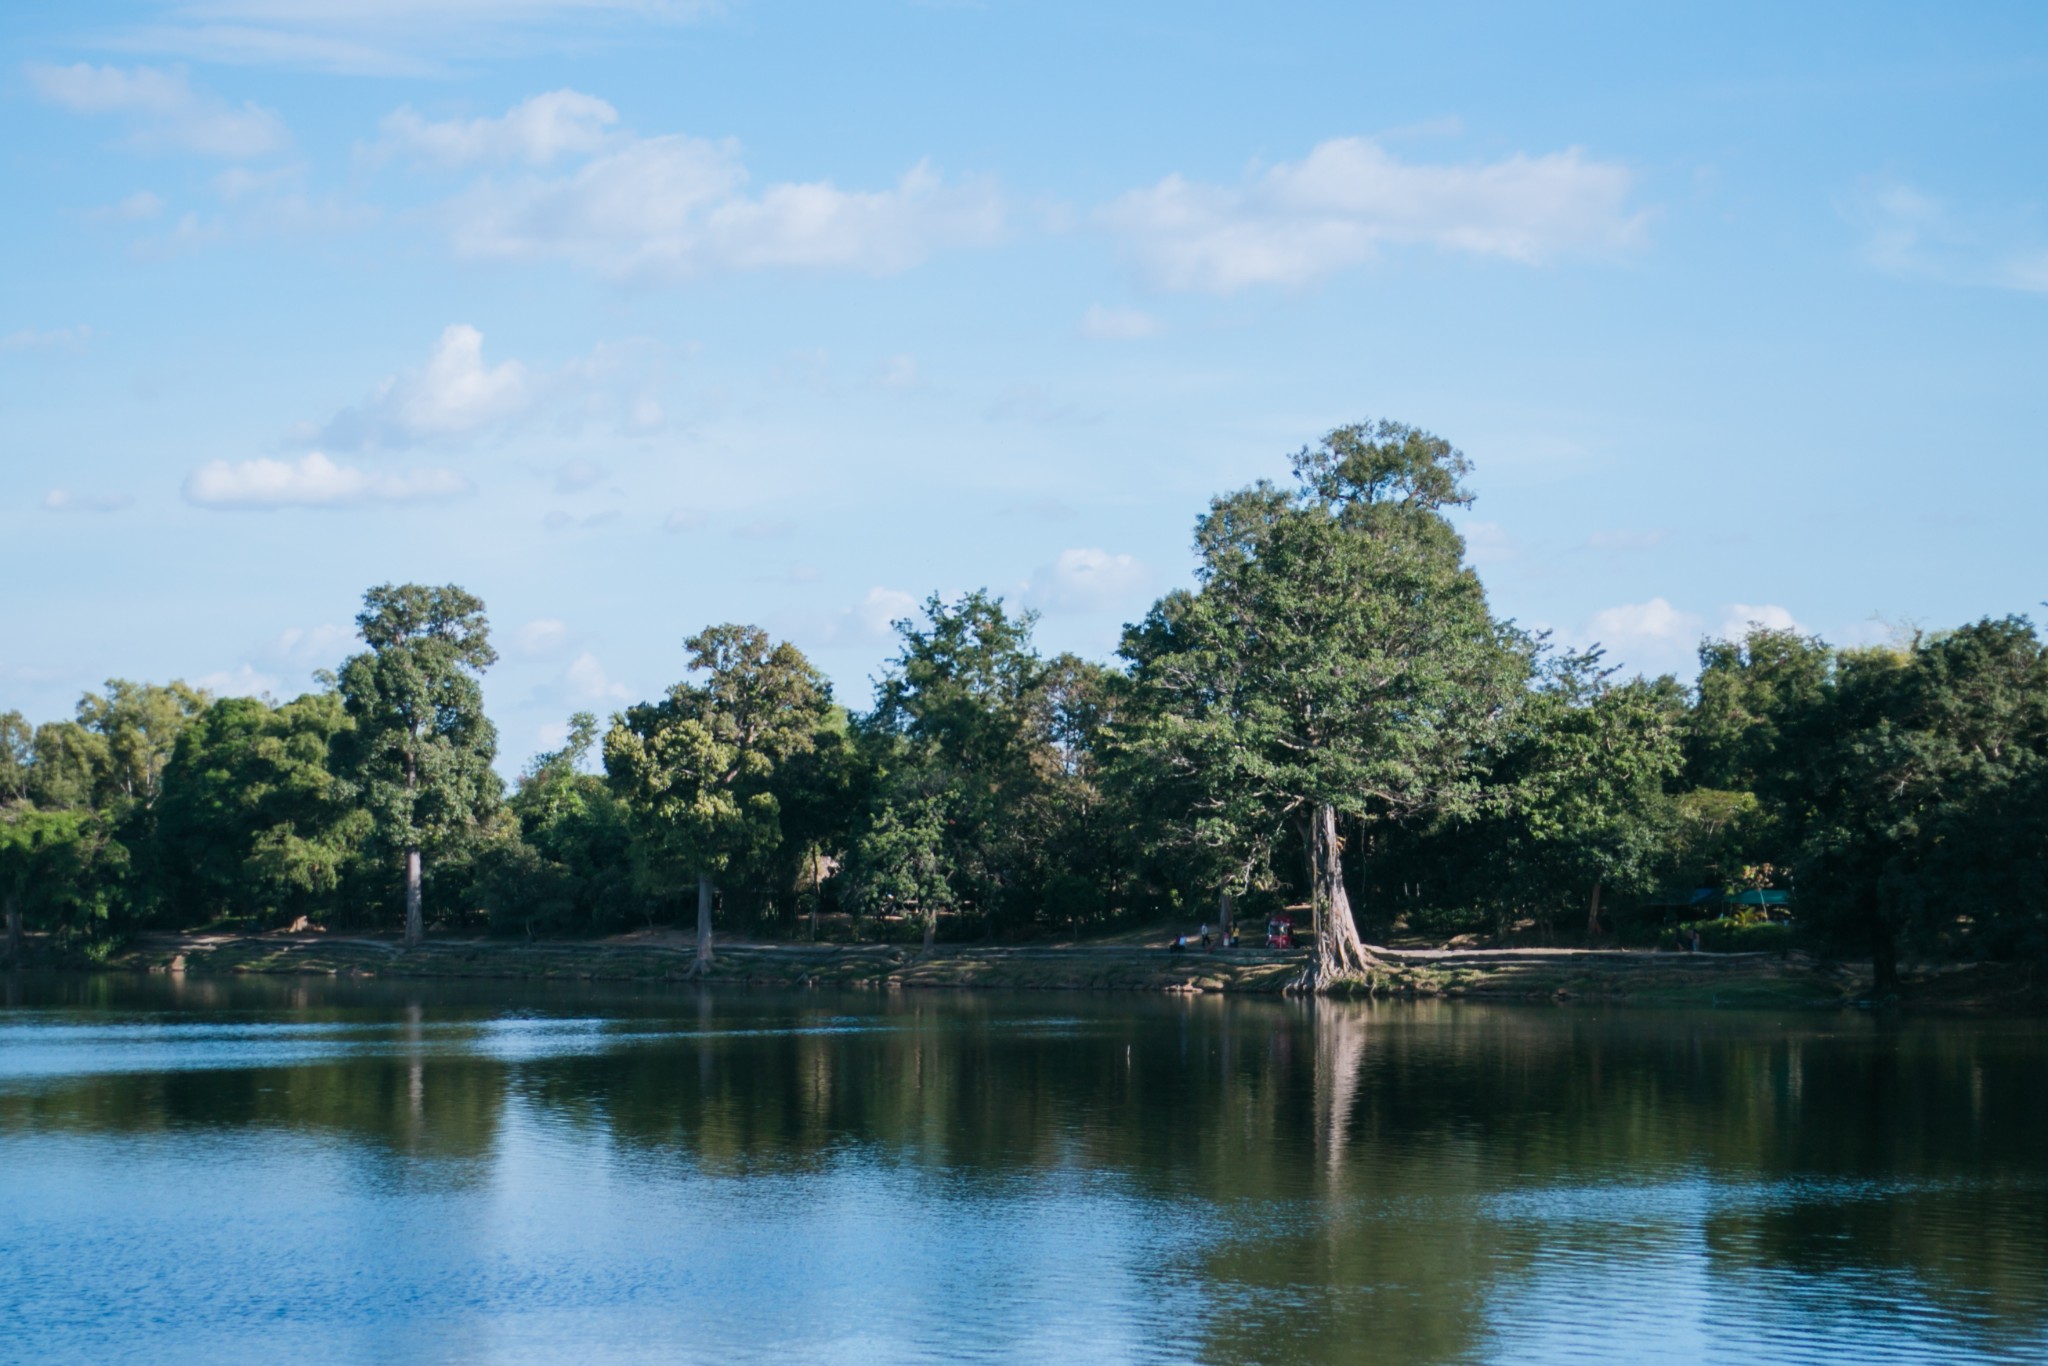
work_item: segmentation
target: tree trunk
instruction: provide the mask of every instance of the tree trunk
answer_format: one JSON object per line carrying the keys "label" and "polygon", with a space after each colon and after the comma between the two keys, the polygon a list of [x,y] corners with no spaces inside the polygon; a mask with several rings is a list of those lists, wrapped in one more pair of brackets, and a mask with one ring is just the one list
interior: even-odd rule
{"label": "tree trunk", "polygon": [[1219,924],[1220,930],[1226,941],[1234,926],[1234,893],[1226,886],[1219,894]]}
{"label": "tree trunk", "polygon": [[1597,879],[1593,886],[1590,900],[1587,927],[1588,939],[1597,939],[1602,933],[1599,915],[1602,889],[1602,882]]}
{"label": "tree trunk", "polygon": [[712,915],[715,890],[711,874],[699,873],[697,895],[696,954],[693,973],[704,973],[713,962]]}
{"label": "tree trunk", "polygon": [[934,946],[937,912],[935,907],[926,911],[923,918],[923,953],[928,956],[932,951]]}
{"label": "tree trunk", "polygon": [[814,943],[818,940],[819,920],[821,900],[820,856],[814,846],[811,852],[811,870],[813,874],[813,894],[809,918],[809,939]]}
{"label": "tree trunk", "polygon": [[1316,951],[1296,984],[1296,989],[1321,992],[1364,980],[1380,963],[1361,940],[1345,883],[1335,807],[1320,803],[1311,817],[1311,864],[1314,875],[1314,902],[1316,913]]}
{"label": "tree trunk", "polygon": [[406,915],[403,942],[408,946],[416,946],[424,940],[422,896],[422,852],[415,846],[405,851],[405,893]]}
{"label": "tree trunk", "polygon": [[1899,986],[1898,969],[1898,947],[1895,929],[1880,914],[1871,919],[1873,979],[1871,995],[1877,997],[1896,994]]}
{"label": "tree trunk", "polygon": [[21,958],[23,930],[23,919],[18,896],[8,895],[5,904],[5,960],[9,966],[18,966]]}

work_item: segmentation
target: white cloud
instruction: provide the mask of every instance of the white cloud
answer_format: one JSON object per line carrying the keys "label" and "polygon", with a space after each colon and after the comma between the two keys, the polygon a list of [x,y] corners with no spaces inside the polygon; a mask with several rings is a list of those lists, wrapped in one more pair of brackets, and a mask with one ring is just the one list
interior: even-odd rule
{"label": "white cloud", "polygon": [[876,373],[875,382],[883,388],[902,390],[914,387],[919,382],[919,370],[916,360],[907,353],[886,357]]}
{"label": "white cloud", "polygon": [[985,419],[992,422],[1019,422],[1052,426],[1085,424],[1098,421],[1103,415],[1099,408],[1059,398],[1042,385],[1025,383],[1011,385],[1003,390],[984,412]]}
{"label": "white cloud", "polygon": [[1669,538],[1664,530],[1641,531],[1614,530],[1597,532],[1590,534],[1585,544],[1588,549],[1612,552],[1633,552],[1653,549],[1662,544]]}
{"label": "white cloud", "polygon": [[337,415],[314,437],[320,444],[345,449],[401,446],[432,438],[465,435],[513,417],[529,408],[535,400],[535,384],[526,367],[516,360],[506,360],[493,367],[484,364],[482,332],[468,324],[454,324],[444,329],[423,369],[388,378],[362,403]]}
{"label": "white cloud", "polygon": [[604,38],[623,39],[632,26],[684,23],[723,9],[719,0],[167,0],[168,19],[109,35],[109,44],[133,50],[173,53],[208,62],[266,65],[385,76],[446,74],[450,60],[524,53],[559,55],[565,40],[583,49]]}
{"label": "white cloud", "polygon": [[332,667],[361,643],[354,627],[324,623],[311,628],[292,627],[281,632],[267,652],[270,659],[299,668]]}
{"label": "white cloud", "polygon": [[611,680],[598,660],[589,651],[582,652],[565,668],[561,680],[564,692],[570,699],[595,702],[613,700],[622,701],[631,699],[631,692],[623,685]]}
{"label": "white cloud", "polygon": [[1206,185],[1177,175],[1123,195],[1100,211],[1103,224],[1124,238],[1133,260],[1161,288],[1225,293],[1258,285],[1301,285],[1372,259],[1387,245],[1416,245],[1534,264],[1581,252],[1612,252],[1640,242],[1648,215],[1628,203],[1635,176],[1620,163],[1595,161],[1578,148],[1532,157],[1521,153],[1492,163],[1453,165],[1405,164],[1369,138],[1341,138],[1320,143],[1300,162],[1252,168],[1237,186]]}
{"label": "white cloud", "polygon": [[2048,292],[2048,249],[2028,213],[1959,215],[1940,199],[1904,182],[1880,180],[1868,182],[1840,206],[1845,217],[1865,233],[1859,249],[1866,264],[1885,274],[1962,285],[1995,287],[2029,292]]}
{"label": "white cloud", "polygon": [[44,99],[76,113],[124,115],[132,126],[128,144],[142,151],[180,151],[232,159],[256,157],[281,149],[291,140],[277,115],[250,102],[235,108],[216,95],[192,88],[183,70],[140,66],[130,69],[108,66],[31,64],[26,68],[30,83]]}
{"label": "white cloud", "polygon": [[1130,554],[1114,554],[1098,548],[1072,548],[1061,551],[1052,564],[1041,568],[1030,578],[1024,597],[1034,605],[1057,611],[1094,611],[1123,605],[1144,592],[1151,577],[1146,567]]}
{"label": "white cloud", "polygon": [[1800,625],[1789,610],[1782,606],[1772,604],[1756,605],[1736,603],[1725,605],[1719,635],[1725,639],[1741,639],[1754,627],[1777,631],[1798,631]]}
{"label": "white cloud", "polygon": [[161,216],[166,207],[166,200],[153,192],[145,189],[133,192],[116,203],[90,211],[88,217],[101,221],[142,222],[152,220]]}
{"label": "white cloud", "polygon": [[420,469],[402,473],[373,471],[339,465],[317,450],[295,462],[261,458],[235,463],[224,460],[211,461],[189,474],[184,485],[185,498],[197,505],[216,508],[261,509],[288,507],[343,507],[375,502],[400,503],[442,499],[468,492],[469,484],[459,475],[448,469]]}
{"label": "white cloud", "polygon": [[571,639],[568,625],[560,619],[540,618],[527,622],[512,633],[509,652],[518,659],[535,660],[555,658],[567,650]]}
{"label": "white cloud", "polygon": [[482,163],[519,163],[543,167],[564,154],[586,155],[603,150],[619,117],[615,108],[606,101],[567,88],[532,97],[496,118],[429,122],[409,107],[401,108],[382,120],[385,146],[443,166],[456,167]]}
{"label": "white cloud", "polygon": [[992,183],[949,183],[922,161],[886,190],[843,190],[827,182],[775,183],[751,194],[737,144],[676,134],[644,138],[620,136],[610,148],[568,173],[480,180],[440,210],[458,255],[501,260],[563,260],[610,278],[682,279],[717,271],[781,268],[834,269],[881,275],[909,269],[940,248],[991,242],[1003,231],[1004,206]]}
{"label": "white cloud", "polygon": [[[531,424],[552,410],[565,425],[604,424],[625,436],[643,436],[660,427],[666,416],[655,394],[660,348],[643,340],[601,344],[587,355],[553,367],[530,366],[514,358],[486,363],[483,334],[473,325],[457,323],[444,328],[422,368],[386,377],[362,401],[337,413],[324,424],[302,424],[293,433],[294,440],[331,450],[399,448],[423,442],[457,440]],[[572,459],[557,468],[557,488],[569,493],[592,486],[607,472],[589,459]]]}
{"label": "white cloud", "polygon": [[566,462],[556,470],[555,485],[557,492],[572,493],[586,490],[601,482],[607,472],[603,467],[588,459],[577,457]]}
{"label": "white cloud", "polygon": [[218,697],[241,697],[274,696],[282,686],[280,678],[255,669],[244,661],[231,670],[214,672],[192,679],[191,685]]}
{"label": "white cloud", "polygon": [[557,532],[576,527],[587,528],[605,525],[619,520],[623,514],[616,508],[601,510],[578,516],[559,509],[551,511],[543,517],[542,524],[549,532]]}
{"label": "white cloud", "polygon": [[893,636],[893,622],[915,616],[920,608],[920,600],[908,592],[881,586],[869,588],[858,604],[842,611],[827,631],[828,638],[873,641],[887,640]]}
{"label": "white cloud", "polygon": [[1699,616],[1674,607],[1666,598],[1657,597],[1641,603],[1619,605],[1595,612],[1577,636],[1579,642],[1604,646],[1609,663],[1645,674],[1686,673],[1694,662],[1703,624]]}
{"label": "white cloud", "polygon": [[122,494],[78,494],[62,488],[53,488],[46,493],[42,505],[46,510],[56,512],[101,513],[118,511],[132,505],[132,497]]}
{"label": "white cloud", "polygon": [[682,533],[696,530],[704,524],[706,516],[701,510],[693,509],[679,508],[671,511],[663,522],[663,530],[672,533]]}
{"label": "white cloud", "polygon": [[1467,558],[1475,567],[1504,563],[1515,558],[1519,548],[1511,534],[1499,523],[1475,520],[1465,523],[1461,530],[1467,549]]}
{"label": "white cloud", "polygon": [[93,335],[92,329],[84,324],[72,327],[44,330],[24,328],[0,336],[0,352],[54,349],[73,349],[84,346]]}
{"label": "white cloud", "polygon": [[1681,611],[1661,596],[1642,603],[1620,605],[1595,612],[1589,623],[1591,634],[1601,642],[1693,640],[1700,630],[1701,620],[1695,615]]}
{"label": "white cloud", "polygon": [[1160,322],[1150,314],[1134,309],[1110,308],[1092,304],[1084,314],[1079,327],[1080,334],[1087,338],[1101,340],[1140,340],[1158,335],[1162,329]]}

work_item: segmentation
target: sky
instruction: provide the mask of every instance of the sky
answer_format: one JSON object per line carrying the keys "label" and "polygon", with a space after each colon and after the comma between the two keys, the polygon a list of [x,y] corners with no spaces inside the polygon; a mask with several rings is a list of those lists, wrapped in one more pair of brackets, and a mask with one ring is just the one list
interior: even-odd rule
{"label": "sky", "polygon": [[773,0],[90,0],[0,8],[0,707],[54,720],[112,676],[290,698],[350,652],[363,589],[386,581],[457,582],[485,599],[502,658],[485,682],[508,773],[562,737],[566,716],[652,698],[685,674],[684,638],[711,622],[750,621],[800,645],[859,709],[892,652],[891,619],[978,586],[1039,612],[1040,647],[1109,658],[1124,624],[1192,575],[1191,528],[1213,495],[1288,472],[1288,455],[1340,424],[1391,417],[1446,436],[1471,458],[1476,502],[1459,520],[1497,612],[1639,671],[1691,673],[1699,640],[1761,621],[1852,644],[2038,608],[2048,589],[2041,525],[2048,502],[2048,10],[2038,5],[1764,5],[777,3]]}

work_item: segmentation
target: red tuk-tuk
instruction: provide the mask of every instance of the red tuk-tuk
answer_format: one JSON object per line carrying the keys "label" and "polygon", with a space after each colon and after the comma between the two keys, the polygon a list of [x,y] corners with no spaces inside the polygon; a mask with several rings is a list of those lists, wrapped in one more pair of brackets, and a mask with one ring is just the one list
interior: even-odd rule
{"label": "red tuk-tuk", "polygon": [[1295,945],[1295,929],[1293,917],[1281,914],[1270,916],[1266,924],[1266,947],[1276,949],[1292,949]]}

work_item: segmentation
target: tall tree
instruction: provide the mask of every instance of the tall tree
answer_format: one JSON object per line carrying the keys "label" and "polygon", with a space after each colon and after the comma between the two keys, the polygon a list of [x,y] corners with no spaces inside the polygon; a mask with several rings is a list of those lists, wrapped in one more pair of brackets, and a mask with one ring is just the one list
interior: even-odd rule
{"label": "tall tree", "polygon": [[337,685],[353,727],[336,739],[342,773],[357,785],[362,801],[373,812],[382,842],[404,858],[405,942],[410,946],[424,939],[422,883],[424,854],[470,831],[497,807],[502,787],[491,766],[495,753],[495,729],[484,715],[479,677],[495,660],[482,601],[457,586],[384,585],[368,590],[356,626],[369,648],[345,661]]}
{"label": "tall tree", "polygon": [[317,691],[275,708],[259,698],[228,698],[215,703],[183,732],[163,777],[155,832],[161,847],[154,862],[174,906],[187,913],[289,918],[322,912],[340,886],[371,823],[367,812],[352,804],[350,785],[333,774],[331,760],[336,740],[350,725],[339,695]]}
{"label": "tall tree", "polygon": [[44,811],[17,806],[0,811],[0,910],[5,922],[5,958],[10,964],[20,962],[25,925],[32,924],[63,946],[103,947],[122,932],[115,916],[123,901],[130,851],[112,836],[109,823],[99,812],[83,809]]}
{"label": "tall tree", "polygon": [[1141,683],[1158,694],[1156,708],[1220,774],[1220,784],[1299,823],[1309,854],[1318,949],[1301,985],[1321,990],[1364,974],[1374,962],[1360,938],[1343,874],[1340,816],[1368,821],[1457,804],[1475,790],[1474,750],[1517,700],[1527,671],[1526,651],[1491,618],[1479,580],[1463,562],[1463,543],[1444,513],[1471,500],[1461,483],[1468,462],[1444,440],[1400,423],[1341,427],[1293,460],[1299,487],[1288,493],[1264,483],[1216,500],[1197,526],[1199,591],[1179,607],[1164,653],[1136,658]]}
{"label": "tall tree", "polygon": [[126,800],[153,807],[160,792],[164,770],[174,752],[180,735],[212,703],[209,694],[178,681],[163,686],[109,679],[103,693],[87,693],[78,704],[78,723],[104,740],[105,758],[98,799],[103,804]]}
{"label": "tall tree", "polygon": [[1797,841],[1799,906],[1825,930],[1869,946],[1876,992],[1896,989],[1901,947],[2042,951],[2048,911],[2037,874],[2048,867],[2048,824],[2032,801],[2048,783],[2048,650],[2025,618],[1992,619],[1917,640],[1909,647],[1843,651],[1819,695],[1782,729],[1773,776],[1763,787]]}
{"label": "tall tree", "polygon": [[1602,892],[1639,892],[1648,888],[1674,816],[1663,784],[1680,770],[1684,713],[1682,693],[1672,679],[1613,684],[1597,649],[1558,658],[1521,718],[1522,743],[1510,751],[1513,822],[1526,831],[1546,870],[1566,894],[1584,898],[1588,937],[1599,936]]}
{"label": "tall tree", "polygon": [[91,807],[110,767],[109,749],[105,738],[74,721],[47,722],[36,727],[31,744],[32,757],[27,784],[29,800],[41,810],[81,809]]}
{"label": "tall tree", "polygon": [[862,723],[878,778],[866,823],[903,832],[921,829],[927,813],[936,811],[944,848],[938,862],[950,884],[949,905],[973,909],[991,929],[998,920],[1041,913],[1067,829],[1088,801],[1081,746],[1099,679],[1078,660],[1044,661],[1031,643],[1036,614],[1010,612],[1000,598],[978,589],[949,602],[934,594],[924,605],[922,618],[895,622],[902,648],[877,689],[876,708]]}
{"label": "tall tree", "polygon": [[793,644],[772,641],[759,627],[727,624],[708,628],[687,640],[691,669],[704,679],[673,685],[661,702],[630,707],[616,722],[605,739],[604,762],[613,790],[626,801],[658,877],[684,871],[695,875],[697,890],[696,972],[713,961],[712,911],[718,877],[767,856],[783,839],[778,779],[782,766],[794,756],[812,751],[832,718],[829,684]]}
{"label": "tall tree", "polygon": [[0,712],[0,806],[28,801],[29,797],[29,784],[34,756],[33,730],[19,711]]}

